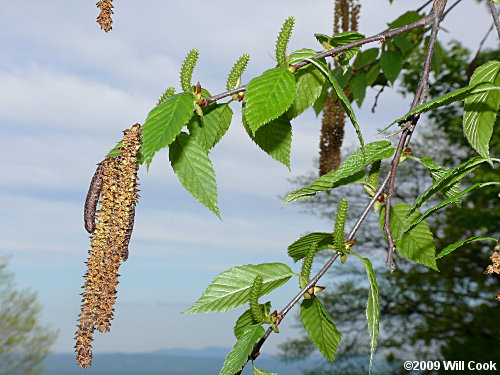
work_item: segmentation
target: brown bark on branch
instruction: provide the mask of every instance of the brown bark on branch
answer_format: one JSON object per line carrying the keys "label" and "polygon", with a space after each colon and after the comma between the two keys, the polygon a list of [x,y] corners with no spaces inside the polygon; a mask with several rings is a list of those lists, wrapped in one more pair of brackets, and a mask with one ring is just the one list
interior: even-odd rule
{"label": "brown bark on branch", "polygon": [[[327,57],[333,57],[351,48],[360,46],[377,41],[384,42],[385,40],[395,36],[412,30],[421,27],[425,26],[431,23],[433,19],[433,11],[419,20],[413,23],[377,34],[373,36],[358,40],[354,42],[343,45],[330,50],[319,53],[312,58],[317,59],[321,59]],[[247,85],[243,85],[236,89],[230,90],[205,99],[199,103],[200,106],[204,106],[221,99],[246,91]],[[296,70],[311,63],[307,61],[303,61],[294,65]]]}
{"label": "brown bark on branch", "polygon": [[[388,188],[386,200],[386,208],[384,222],[384,231],[387,235],[388,247],[388,251],[386,263],[391,271],[394,271],[395,267],[393,259],[393,255],[396,248],[394,239],[390,227],[390,212],[392,196],[394,192],[395,178],[400,156],[402,152],[408,145],[419,118],[418,114],[402,125],[403,131],[399,143],[392,161]],[[434,0],[433,9],[431,13],[432,17],[432,27],[427,49],[423,70],[410,111],[423,104],[427,100],[429,85],[429,76],[431,68],[431,61],[437,39],[437,35],[444,10],[446,6],[447,0]]]}

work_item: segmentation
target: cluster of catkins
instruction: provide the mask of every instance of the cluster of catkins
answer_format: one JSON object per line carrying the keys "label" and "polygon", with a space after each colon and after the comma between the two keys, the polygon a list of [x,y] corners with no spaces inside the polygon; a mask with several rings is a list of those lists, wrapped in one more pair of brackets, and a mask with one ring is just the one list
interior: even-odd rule
{"label": "cluster of catkins", "polygon": [[84,276],[85,282],[83,288],[82,308],[77,329],[75,350],[77,354],[77,364],[82,367],[88,367],[92,361],[92,349],[91,344],[95,329],[103,333],[109,331],[114,309],[116,298],[118,279],[118,272],[120,264],[128,258],[128,246],[134,222],[135,208],[138,199],[137,178],[138,165],[137,160],[137,154],[141,144],[141,127],[138,123],[130,129],[125,130],[119,155],[115,157],[109,157],[100,163],[92,180],[86,202],[84,215],[85,227],[91,234],[91,247],[86,265],[88,269]]}
{"label": "cluster of catkins", "polygon": [[[345,114],[339,100],[332,91],[327,98],[324,104],[320,142],[319,175],[322,176],[339,167],[341,159],[341,148],[344,136]],[[334,0],[334,19],[333,28],[334,34],[350,31],[357,31],[360,8],[359,0]]]}
{"label": "cluster of catkins", "polygon": [[101,27],[101,29],[103,29],[107,32],[109,32],[112,28],[112,20],[113,8],[112,1],[114,0],[101,0],[96,3],[96,6],[100,9],[100,13],[97,18],[97,21]]}

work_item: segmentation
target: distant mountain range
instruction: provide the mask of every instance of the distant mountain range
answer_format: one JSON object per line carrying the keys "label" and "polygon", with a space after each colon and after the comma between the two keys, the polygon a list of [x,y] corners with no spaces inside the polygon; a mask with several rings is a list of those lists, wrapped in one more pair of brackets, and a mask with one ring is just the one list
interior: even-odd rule
{"label": "distant mountain range", "polygon": [[[74,355],[69,353],[50,355],[45,362],[45,370],[41,375],[217,375],[222,367],[225,357],[230,352],[229,348],[210,347],[199,350],[183,349],[164,349],[149,353],[143,353],[131,354],[127,353],[105,354],[94,353],[93,365],[86,369],[79,368],[76,364]],[[286,364],[263,353],[255,363],[258,367],[270,372],[275,372],[281,375],[301,375],[300,365],[292,364]],[[248,375],[252,374],[252,367],[249,363],[242,374]]]}

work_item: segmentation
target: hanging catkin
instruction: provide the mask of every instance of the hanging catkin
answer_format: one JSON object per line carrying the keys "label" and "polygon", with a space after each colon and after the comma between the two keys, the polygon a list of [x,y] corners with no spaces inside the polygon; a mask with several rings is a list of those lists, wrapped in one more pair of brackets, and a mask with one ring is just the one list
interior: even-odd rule
{"label": "hanging catkin", "polygon": [[320,143],[320,167],[319,172],[320,176],[338,168],[340,164],[340,151],[344,135],[345,113],[339,101],[334,94],[331,93],[325,101],[323,112],[322,125]]}
{"label": "hanging catkin", "polygon": [[[92,352],[91,343],[96,329],[103,333],[109,331],[113,315],[118,283],[118,272],[121,262],[128,258],[128,245],[133,225],[135,209],[138,197],[137,182],[137,153],[140,147],[141,131],[141,126],[137,124],[130,129],[125,130],[120,155],[114,158],[107,158],[100,164],[91,184],[86,202],[85,217],[86,229],[92,229],[90,255],[86,263],[88,269],[84,276],[85,281],[82,296],[82,307],[76,337],[75,350],[77,354],[77,363],[82,367],[88,367],[92,361]],[[95,200],[99,200],[99,209],[95,210]]]}
{"label": "hanging catkin", "polygon": [[[336,95],[331,91],[324,103],[320,141],[319,175],[321,176],[339,167],[341,160],[341,147],[343,142],[345,121],[346,115]],[[359,0],[335,0],[334,5],[334,19],[333,28],[334,34],[349,31],[356,31],[358,27],[358,23],[360,7]]]}
{"label": "hanging catkin", "polygon": [[97,18],[97,22],[105,32],[109,32],[112,28],[112,19],[113,9],[112,0],[101,0],[96,3],[96,6],[100,9],[100,13]]}

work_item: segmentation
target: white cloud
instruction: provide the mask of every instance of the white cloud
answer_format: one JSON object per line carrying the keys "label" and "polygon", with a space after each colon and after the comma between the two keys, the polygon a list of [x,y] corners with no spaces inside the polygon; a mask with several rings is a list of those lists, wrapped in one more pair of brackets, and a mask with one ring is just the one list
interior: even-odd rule
{"label": "white cloud", "polygon": [[29,135],[29,128],[33,128],[37,132],[56,129],[62,132],[76,132],[85,133],[103,131],[108,131],[108,126],[115,126],[119,123],[123,129],[136,120],[142,122],[151,104],[147,98],[113,88],[104,83],[87,79],[75,73],[69,74],[48,70],[35,66],[12,72],[0,72],[1,88],[0,117],[4,123],[9,124],[21,125],[27,129],[26,135]]}

